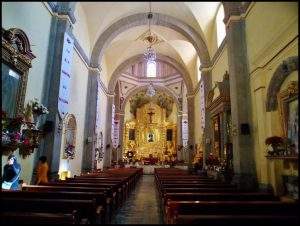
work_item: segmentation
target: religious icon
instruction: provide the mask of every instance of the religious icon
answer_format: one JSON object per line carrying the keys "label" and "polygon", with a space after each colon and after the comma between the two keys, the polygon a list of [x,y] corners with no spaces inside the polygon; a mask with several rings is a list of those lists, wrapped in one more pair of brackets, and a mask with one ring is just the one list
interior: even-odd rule
{"label": "religious icon", "polygon": [[148,140],[147,138],[148,142],[154,142],[154,134],[152,133],[148,133]]}

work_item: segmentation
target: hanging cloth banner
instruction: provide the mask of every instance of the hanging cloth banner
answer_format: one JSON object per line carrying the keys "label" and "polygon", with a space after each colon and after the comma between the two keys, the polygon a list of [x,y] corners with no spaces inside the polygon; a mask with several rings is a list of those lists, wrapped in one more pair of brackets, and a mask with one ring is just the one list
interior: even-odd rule
{"label": "hanging cloth banner", "polygon": [[182,121],[182,139],[183,145],[185,148],[188,144],[188,118],[183,116]]}
{"label": "hanging cloth banner", "polygon": [[114,121],[113,136],[113,147],[116,148],[118,147],[119,143],[119,126],[120,122],[119,124],[119,119],[115,119]]}
{"label": "hanging cloth banner", "polygon": [[61,118],[63,119],[68,112],[69,100],[70,87],[71,75],[71,67],[73,52],[74,40],[66,33],[65,32],[64,38],[64,42],[62,56],[61,70],[60,77],[60,84],[58,100],[58,111]]}

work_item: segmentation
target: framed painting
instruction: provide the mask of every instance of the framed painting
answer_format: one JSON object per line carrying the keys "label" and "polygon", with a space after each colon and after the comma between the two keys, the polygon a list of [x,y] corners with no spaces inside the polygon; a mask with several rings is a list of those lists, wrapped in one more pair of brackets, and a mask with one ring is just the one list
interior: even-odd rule
{"label": "framed painting", "polygon": [[295,145],[295,152],[298,153],[298,130],[299,126],[298,113],[298,85],[296,81],[291,81],[287,88],[287,89],[281,91],[278,95],[279,110],[283,131],[283,137],[289,138],[293,145]]}

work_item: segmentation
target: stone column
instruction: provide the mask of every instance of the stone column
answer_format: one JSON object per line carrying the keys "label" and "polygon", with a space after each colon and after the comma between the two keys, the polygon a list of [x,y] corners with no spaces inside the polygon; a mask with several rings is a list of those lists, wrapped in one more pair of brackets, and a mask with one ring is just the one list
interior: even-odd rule
{"label": "stone column", "polygon": [[[177,144],[178,146],[182,145],[182,111],[178,111],[177,124]],[[182,152],[183,154],[183,150],[182,149],[179,153],[176,146],[177,154],[177,156],[178,160],[182,160],[183,159]]]}
{"label": "stone column", "polygon": [[107,106],[106,123],[106,145],[110,144],[109,148],[103,147],[105,148],[104,155],[104,167],[108,167],[111,165],[111,161],[112,143],[111,131],[112,127],[112,107],[114,99],[114,94],[109,94],[107,98]]}
{"label": "stone column", "polygon": [[96,69],[90,69],[89,72],[87,88],[86,105],[85,128],[85,140],[82,159],[82,172],[86,172],[91,171],[94,167],[94,159],[95,155],[94,151],[94,147],[96,139],[95,132],[97,105],[97,79],[100,75],[100,71]]}
{"label": "stone column", "polygon": [[212,78],[211,69],[209,68],[204,68],[200,67],[201,75],[201,80],[203,81],[204,87],[205,108],[205,120],[204,137],[204,142],[205,146],[203,152],[203,166],[207,165],[206,164],[206,159],[211,151],[212,135],[211,120],[209,111],[206,108],[207,107],[206,104],[207,96],[209,92],[212,88]]}
{"label": "stone column", "polygon": [[40,146],[38,154],[36,157],[35,162],[36,163],[40,155],[45,155],[48,160],[50,172],[52,178],[57,178],[58,174],[60,159],[61,143],[62,133],[61,135],[62,125],[62,120],[59,115],[58,110],[58,100],[60,81],[62,54],[65,31],[71,36],[72,36],[73,23],[76,21],[74,15],[75,3],[60,2],[55,4],[52,9],[60,15],[65,15],[68,17],[62,17],[55,15],[52,18],[50,31],[50,35],[48,53],[48,64],[46,70],[47,75],[45,81],[43,92],[43,104],[48,107],[50,113],[47,116],[46,120],[53,122],[53,130],[46,135]]}
{"label": "stone column", "polygon": [[249,71],[248,66],[247,47],[245,29],[245,23],[244,18],[240,16],[242,12],[241,3],[231,2],[224,2],[225,16],[224,23],[226,23],[226,34],[228,53],[229,74],[230,86],[231,112],[232,117],[233,141],[233,162],[235,175],[233,182],[237,184],[242,189],[250,189],[256,186],[257,182],[256,177],[253,144],[253,131],[251,121],[251,104]]}
{"label": "stone column", "polygon": [[193,95],[187,95],[187,99],[188,115],[188,137],[189,135],[188,142],[188,166],[191,171],[192,167],[192,155],[194,148],[195,143],[194,136],[195,134],[194,130],[195,126],[194,115],[194,101],[195,99]]}
{"label": "stone column", "polygon": [[124,125],[124,120],[125,114],[126,113],[122,112],[117,113],[119,114],[119,142],[120,148],[118,150],[118,160],[122,160],[123,159],[122,156],[123,144],[124,146],[123,141]]}

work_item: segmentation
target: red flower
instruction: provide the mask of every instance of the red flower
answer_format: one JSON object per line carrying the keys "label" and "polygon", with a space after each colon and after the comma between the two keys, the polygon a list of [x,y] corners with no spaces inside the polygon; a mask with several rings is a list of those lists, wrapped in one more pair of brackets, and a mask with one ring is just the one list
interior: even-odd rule
{"label": "red flower", "polygon": [[30,144],[30,140],[27,138],[25,138],[23,142],[24,145],[29,146]]}
{"label": "red flower", "polygon": [[267,145],[274,144],[278,144],[283,143],[283,138],[277,136],[274,136],[270,137],[265,140],[265,144]]}

